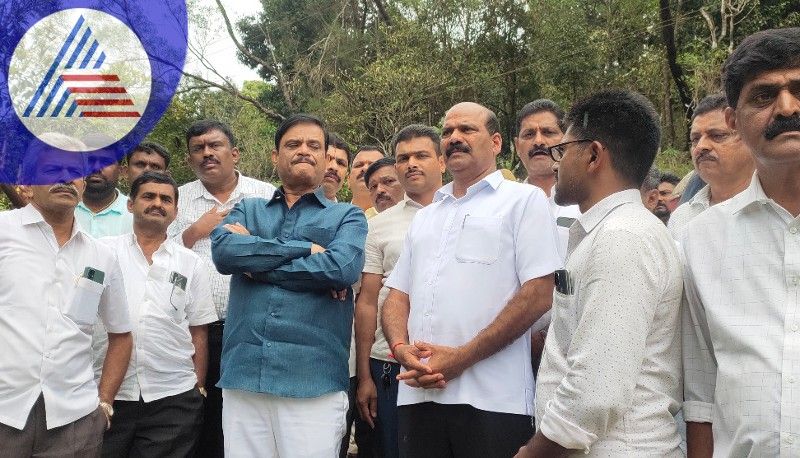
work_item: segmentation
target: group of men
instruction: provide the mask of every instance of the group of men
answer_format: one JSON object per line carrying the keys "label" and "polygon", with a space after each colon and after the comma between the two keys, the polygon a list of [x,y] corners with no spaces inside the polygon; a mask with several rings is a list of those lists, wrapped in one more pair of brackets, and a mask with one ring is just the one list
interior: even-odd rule
{"label": "group of men", "polygon": [[[648,190],[677,181],[651,171],[660,142],[659,118],[649,100],[629,90],[601,91],[576,102],[566,114],[550,100],[531,101],[518,112],[513,146],[528,174],[526,184],[505,179],[495,164],[503,142],[496,114],[482,105],[463,101],[446,111],[441,128],[412,123],[395,134],[388,157],[375,145],[354,152],[314,115],[294,115],[278,126],[271,158],[281,183],[280,188],[239,174],[236,138],[226,125],[212,120],[195,123],[186,132],[187,161],[198,179],[179,187],[167,173],[170,155],[158,144],[141,144],[119,164],[98,163],[87,178],[74,176],[74,164],[36,163],[57,178],[54,185],[26,187],[30,205],[0,214],[0,336],[7,347],[0,357],[0,441],[7,456],[338,456],[346,452],[352,420],[360,456],[449,457],[690,456],[792,456],[800,454],[800,408],[794,395],[800,380],[793,352],[800,339],[800,28],[754,33],[738,46],[723,67],[724,93],[703,98],[694,112],[690,135],[695,173],[707,185],[674,211],[665,207],[675,191],[665,188],[650,211]],[[74,150],[87,146],[62,135],[48,134],[48,143]],[[350,204],[336,199],[346,180],[354,196]],[[130,183],[129,197],[118,190],[120,176]],[[453,181],[442,185],[445,169]],[[679,431],[685,418],[686,443]]]}

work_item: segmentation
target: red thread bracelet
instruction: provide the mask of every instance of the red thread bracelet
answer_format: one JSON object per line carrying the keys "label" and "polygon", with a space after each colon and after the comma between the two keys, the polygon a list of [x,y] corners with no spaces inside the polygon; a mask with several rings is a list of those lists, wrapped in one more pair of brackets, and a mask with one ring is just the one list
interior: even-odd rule
{"label": "red thread bracelet", "polygon": [[395,352],[396,347],[397,347],[400,345],[406,345],[406,343],[401,341],[402,342],[398,342],[392,345],[390,349],[391,349],[392,354],[396,353]]}

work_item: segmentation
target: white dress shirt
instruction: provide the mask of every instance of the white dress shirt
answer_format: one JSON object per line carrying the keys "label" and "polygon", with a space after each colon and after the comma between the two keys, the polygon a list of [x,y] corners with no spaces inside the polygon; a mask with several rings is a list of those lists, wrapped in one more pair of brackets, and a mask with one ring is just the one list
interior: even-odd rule
{"label": "white dress shirt", "polygon": [[381,324],[381,315],[383,304],[389,292],[389,287],[385,284],[400,256],[409,226],[415,215],[423,206],[407,197],[402,201],[387,209],[368,220],[369,230],[365,246],[365,263],[363,272],[382,276],[382,285],[378,297],[378,308],[377,325],[374,343],[369,357],[383,361],[396,362],[390,355],[391,351],[384,335]]}
{"label": "white dress shirt", "polygon": [[710,189],[707,184],[688,201],[676,208],[670,216],[667,226],[674,239],[679,242],[683,237],[684,232],[688,223],[698,215],[710,207]]}
{"label": "white dress shirt", "polygon": [[680,440],[673,417],[680,408],[681,390],[680,303],[682,288],[681,266],[675,243],[662,223],[644,207],[638,190],[626,190],[606,197],[583,214],[571,228],[566,270],[570,278],[571,290],[556,287],[553,300],[552,318],[537,381],[536,406],[537,429],[547,437],[581,456],[584,452],[592,456],[684,456],[679,448]]}
{"label": "white dress shirt", "polygon": [[[92,328],[99,315],[109,332],[123,333],[131,331],[122,275],[113,251],[84,232],[76,219],[70,239],[60,248],[53,231],[33,205],[0,213],[0,342],[3,348],[0,352],[0,423],[20,430],[24,427],[30,411],[39,395],[43,395],[46,408],[46,426],[50,429],[68,424],[94,411],[98,405],[98,389],[92,373]],[[87,268],[94,268],[96,280],[102,271],[102,283],[83,277]]]}
{"label": "white dress shirt", "polygon": [[[209,283],[209,273],[199,256],[168,238],[152,255],[152,264],[148,263],[137,242],[134,233],[100,239],[117,253],[121,269],[125,278],[125,286],[133,332],[134,345],[127,372],[115,400],[138,401],[141,397],[146,403],[185,392],[193,388],[197,382],[192,358],[195,351],[188,326],[198,326],[218,321],[211,298]],[[96,327],[93,346],[95,350],[95,377],[99,380],[107,348],[107,334],[99,323]],[[185,278],[185,290],[174,278],[179,274]]]}
{"label": "white dress shirt", "polygon": [[[544,193],[537,187],[505,180],[499,170],[468,187],[467,194],[458,199],[452,195],[452,182],[437,191],[433,203],[418,211],[410,227],[402,253],[386,285],[410,295],[409,338],[449,346],[460,346],[471,340],[491,323],[525,282],[550,274],[562,265],[556,246],[557,235]],[[432,401],[443,404],[468,404],[479,409],[494,412],[531,415],[534,383],[530,360],[530,330],[503,349],[466,370],[443,389],[425,389],[399,384],[398,406]]]}
{"label": "white dress shirt", "polygon": [[712,422],[715,457],[791,457],[800,455],[800,218],[794,216],[764,194],[757,173],[746,190],[726,201],[711,207],[690,222],[681,243],[685,254],[686,270],[685,286],[688,303],[684,308],[683,327],[683,349],[685,380],[684,414],[687,422]]}
{"label": "white dress shirt", "polygon": [[[271,199],[276,188],[272,184],[266,183],[237,173],[238,177],[237,185],[226,202],[221,202],[208,191],[199,179],[182,185],[179,189],[178,212],[177,218],[168,229],[168,235],[178,243],[183,244],[182,237],[185,230],[216,205],[219,211],[225,211],[231,209],[244,198],[257,197]],[[218,272],[211,259],[211,242],[209,237],[204,237],[195,243],[191,250],[200,256],[210,273],[211,280],[210,284],[213,302],[220,320],[224,320],[227,313],[230,283],[230,275],[223,275]]]}

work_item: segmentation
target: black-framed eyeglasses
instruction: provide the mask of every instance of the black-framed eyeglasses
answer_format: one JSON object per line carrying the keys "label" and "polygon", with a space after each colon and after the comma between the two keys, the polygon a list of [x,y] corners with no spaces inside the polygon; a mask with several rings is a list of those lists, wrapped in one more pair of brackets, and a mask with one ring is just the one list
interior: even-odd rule
{"label": "black-framed eyeglasses", "polygon": [[578,140],[569,141],[557,144],[546,148],[547,151],[551,158],[556,162],[560,162],[564,155],[564,146],[574,143],[587,142],[591,142],[595,140],[589,139],[580,139]]}

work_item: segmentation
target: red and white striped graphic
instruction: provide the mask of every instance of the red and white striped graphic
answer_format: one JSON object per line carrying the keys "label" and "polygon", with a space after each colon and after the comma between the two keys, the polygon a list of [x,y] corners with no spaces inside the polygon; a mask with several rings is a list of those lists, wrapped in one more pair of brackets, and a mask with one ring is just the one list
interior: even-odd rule
{"label": "red and white striped graphic", "polygon": [[133,108],[134,102],[124,85],[120,81],[119,75],[107,73],[101,73],[96,70],[78,70],[70,69],[61,74],[61,78],[66,89],[73,98],[82,117],[110,118],[115,117],[141,117],[140,113]]}

